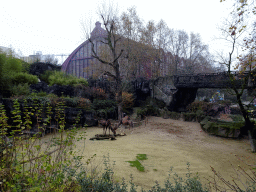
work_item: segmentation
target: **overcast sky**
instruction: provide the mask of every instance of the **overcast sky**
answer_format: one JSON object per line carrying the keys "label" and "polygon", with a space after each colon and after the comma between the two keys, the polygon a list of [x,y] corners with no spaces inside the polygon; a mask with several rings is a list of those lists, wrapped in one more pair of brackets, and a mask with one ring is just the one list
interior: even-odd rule
{"label": "overcast sky", "polygon": [[[17,52],[21,52],[23,56],[27,56],[33,54],[37,51],[42,51],[43,54],[69,54],[85,40],[81,25],[82,21],[89,17],[93,24],[99,19],[97,13],[98,7],[104,2],[100,0],[74,0],[70,1],[66,0],[5,0],[0,3],[0,46],[9,47],[13,48]],[[153,19],[156,23],[162,18],[170,28],[177,29],[183,29],[189,33],[192,31],[201,35],[203,42],[209,45],[211,51],[221,49],[223,49],[214,38],[219,32],[216,26],[228,15],[231,5],[226,2],[222,3],[218,0],[160,0],[154,1],[134,0],[112,0],[111,3],[118,7],[120,13],[135,5],[138,15],[146,22]]]}

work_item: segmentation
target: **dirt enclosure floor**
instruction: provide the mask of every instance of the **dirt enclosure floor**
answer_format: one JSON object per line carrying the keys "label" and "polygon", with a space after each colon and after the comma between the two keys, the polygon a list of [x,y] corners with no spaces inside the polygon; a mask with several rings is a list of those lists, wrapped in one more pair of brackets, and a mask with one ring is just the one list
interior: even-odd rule
{"label": "dirt enclosure floor", "polygon": [[[213,173],[210,166],[211,166],[225,178],[231,181],[231,176],[236,176],[235,172],[231,165],[232,164],[236,170],[238,165],[245,167],[248,171],[248,167],[241,160],[250,165],[256,165],[256,154],[251,153],[249,141],[245,139],[241,140],[237,140],[211,136],[204,132],[201,128],[199,123],[191,122],[187,122],[169,119],[164,119],[160,117],[149,117],[147,126],[146,124],[136,127],[132,130],[125,129],[126,136],[115,138],[118,140],[88,140],[98,134],[102,134],[103,128],[94,127],[86,128],[86,141],[80,141],[76,143],[76,149],[81,149],[81,154],[86,157],[84,161],[88,158],[96,154],[96,158],[92,162],[91,166],[98,166],[98,168],[104,170],[103,160],[103,155],[107,156],[109,153],[110,165],[115,161],[114,172],[114,176],[115,180],[121,182],[124,177],[127,184],[130,180],[130,175],[133,175],[133,182],[137,185],[149,190],[155,183],[156,179],[162,187],[164,182],[167,178],[169,173],[170,167],[173,166],[173,171],[185,179],[187,171],[187,162],[191,163],[190,169],[192,173],[198,172],[200,179],[203,184],[207,183],[205,178],[213,177]],[[127,161],[135,161],[137,154],[146,154],[149,159],[140,162],[145,168],[145,172],[138,171],[135,167],[131,167]],[[119,128],[116,133],[120,133]],[[171,173],[171,178],[174,176]]]}

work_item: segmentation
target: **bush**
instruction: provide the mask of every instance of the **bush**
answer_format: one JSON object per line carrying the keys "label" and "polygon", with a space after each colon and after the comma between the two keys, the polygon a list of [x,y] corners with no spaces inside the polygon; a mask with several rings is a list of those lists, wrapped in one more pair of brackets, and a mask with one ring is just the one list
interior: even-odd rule
{"label": "bush", "polygon": [[45,77],[46,79],[48,75],[48,77],[49,85],[51,86],[55,84],[60,85],[69,85],[73,86],[78,84],[82,84],[86,86],[88,86],[88,82],[84,79],[82,78],[78,78],[72,75],[67,75],[64,73],[60,71],[55,71],[51,74],[45,74],[44,78]]}
{"label": "bush", "polygon": [[[105,171],[101,176],[95,177],[90,176],[86,171],[83,171],[76,176],[76,179],[81,187],[81,191],[87,192],[88,191],[100,191],[111,192],[113,191],[128,192],[127,186],[128,186],[123,178],[121,183],[115,183],[113,177],[114,173],[107,162],[104,156]],[[188,172],[186,175],[186,179],[181,178],[175,173],[173,174],[175,183],[173,185],[170,181],[171,174],[173,169],[173,167],[170,168],[169,175],[165,182],[165,186],[162,188],[156,180],[154,185],[149,192],[171,191],[176,192],[174,191],[187,192],[207,192],[208,190],[207,188],[202,186],[198,174],[192,178],[192,173],[190,173],[189,165],[191,164],[187,163],[188,167]],[[129,181],[131,188],[130,186],[130,191],[135,192],[139,191],[133,182],[133,175],[130,176],[131,180]],[[147,192],[142,188],[140,191],[143,192]]]}
{"label": "bush", "polygon": [[108,97],[107,96],[104,90],[100,88],[92,87],[90,90],[91,94],[93,98],[93,99],[100,100],[104,100]]}
{"label": "bush", "polygon": [[206,107],[207,103],[203,101],[195,101],[193,102],[187,106],[187,110],[191,112],[195,112],[194,113],[199,110],[204,110]]}
{"label": "bush", "polygon": [[86,109],[91,109],[91,101],[88,99],[82,98],[80,97],[78,102],[78,106],[81,108]]}
{"label": "bush", "polygon": [[[24,84],[26,83],[30,84],[37,83],[38,81],[36,77],[27,73],[23,73],[27,70],[24,67],[24,62],[19,59],[15,58],[11,55],[7,55],[4,53],[0,53],[0,89],[1,87],[0,94],[6,97],[10,97],[13,93],[14,95],[14,85]],[[20,86],[18,88],[22,89]],[[20,94],[24,94],[24,91],[23,93]]]}
{"label": "bush", "polygon": [[160,115],[160,113],[159,109],[155,106],[151,105],[147,105],[147,106],[141,109],[140,107],[137,111],[137,117],[141,118],[142,119],[146,116],[155,116]]}
{"label": "bush", "polygon": [[37,93],[34,92],[30,94],[31,96],[40,97],[45,97],[49,94],[48,93],[41,91]]}
{"label": "bush", "polygon": [[184,116],[184,121],[196,121],[196,113],[185,113],[183,114]]}
{"label": "bush", "polygon": [[233,121],[238,122],[244,121],[244,119],[242,115],[229,115],[229,117],[231,117]]}
{"label": "bush", "polygon": [[133,107],[134,103],[134,101],[133,94],[131,93],[126,92],[122,92],[122,105],[124,109],[131,109]]}
{"label": "bush", "polygon": [[116,113],[117,105],[116,101],[110,100],[93,100],[92,107],[92,108],[96,113],[98,117],[104,118],[113,117],[111,118],[116,118]]}
{"label": "bush", "polygon": [[12,83],[15,84],[15,85],[28,83],[30,86],[30,84],[34,84],[38,83],[38,80],[37,76],[25,73],[20,72],[18,73],[12,73],[10,78],[11,78]]}
{"label": "bush", "polygon": [[54,71],[50,71],[48,70],[46,71],[42,74],[39,76],[40,80],[46,82],[48,84],[50,84],[49,78],[51,74],[52,76],[53,72]]}
{"label": "bush", "polygon": [[22,61],[19,59],[15,58],[11,56],[6,56],[3,67],[3,72],[7,74],[10,73],[17,73],[22,72],[23,68],[22,65]]}
{"label": "bush", "polygon": [[65,105],[69,107],[77,107],[79,102],[79,98],[75,97],[73,98],[69,98],[67,97],[63,100],[65,101]]}
{"label": "bush", "polygon": [[206,116],[204,112],[201,110],[197,110],[196,112],[196,116],[197,122],[201,122],[205,117]]}
{"label": "bush", "polygon": [[28,83],[24,83],[26,84],[22,84],[14,85],[10,88],[11,94],[15,96],[28,95],[30,94],[30,91]]}
{"label": "bush", "polygon": [[167,115],[172,119],[173,119],[177,120],[181,118],[181,113],[175,112],[167,111]]}

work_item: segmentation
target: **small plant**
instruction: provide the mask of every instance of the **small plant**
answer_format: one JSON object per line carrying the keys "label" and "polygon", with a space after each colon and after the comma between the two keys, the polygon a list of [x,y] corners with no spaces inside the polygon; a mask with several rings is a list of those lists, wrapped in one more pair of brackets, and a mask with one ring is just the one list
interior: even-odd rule
{"label": "small plant", "polygon": [[146,154],[137,154],[136,158],[139,160],[147,160],[148,159]]}
{"label": "small plant", "polygon": [[143,172],[145,171],[144,168],[141,163],[137,160],[133,161],[126,161],[130,163],[130,166],[135,167],[140,171]]}
{"label": "small plant", "polygon": [[137,154],[136,159],[135,161],[126,161],[130,163],[130,166],[135,167],[140,171],[144,172],[144,168],[142,164],[141,164],[139,160],[144,160],[148,159],[146,155],[147,154]]}

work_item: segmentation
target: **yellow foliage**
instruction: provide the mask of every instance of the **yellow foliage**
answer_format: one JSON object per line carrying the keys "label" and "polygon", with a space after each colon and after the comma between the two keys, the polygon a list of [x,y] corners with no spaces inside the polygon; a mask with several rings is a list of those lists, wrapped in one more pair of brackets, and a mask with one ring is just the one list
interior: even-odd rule
{"label": "yellow foliage", "polygon": [[133,107],[134,101],[133,94],[132,93],[124,92],[122,94],[122,98],[123,108],[127,108],[125,109],[132,108]]}

